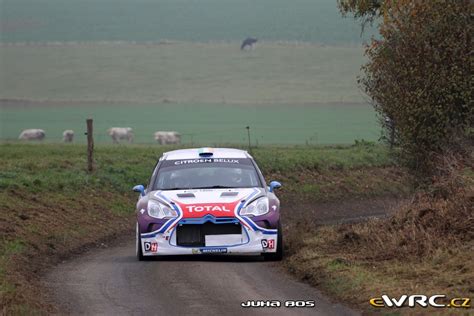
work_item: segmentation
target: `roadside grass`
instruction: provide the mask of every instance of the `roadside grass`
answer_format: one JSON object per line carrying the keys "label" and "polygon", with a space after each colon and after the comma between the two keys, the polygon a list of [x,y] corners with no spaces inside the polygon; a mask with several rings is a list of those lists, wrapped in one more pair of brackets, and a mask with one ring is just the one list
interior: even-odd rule
{"label": "roadside grass", "polygon": [[93,190],[86,188],[74,192],[48,191],[39,192],[21,188],[12,188],[0,191],[0,246],[3,250],[0,259],[0,269],[5,273],[0,273],[0,302],[3,309],[0,313],[7,314],[27,314],[39,312],[51,312],[52,308],[45,303],[45,297],[38,282],[40,273],[63,258],[115,235],[120,232],[133,231],[132,218],[133,199],[130,195],[114,194],[110,192]]}
{"label": "roadside grass", "polygon": [[[96,171],[92,174],[86,173],[86,147],[82,145],[36,144],[7,143],[0,145],[2,152],[0,175],[0,189],[22,189],[36,193],[47,191],[60,191],[63,196],[85,187],[96,189],[107,188],[123,193],[128,193],[133,184],[141,183],[145,184],[157,160],[163,152],[178,148],[173,147],[134,145],[123,145],[119,146],[107,145],[96,146],[95,156],[96,160]],[[394,167],[387,150],[380,146],[370,145],[368,146],[340,146],[328,147],[304,146],[284,147],[262,146],[252,149],[252,153],[267,178],[272,176],[298,183],[300,174],[306,174],[309,170],[313,175],[317,174],[330,176],[335,172],[341,173],[346,170],[355,170],[367,168],[383,168]],[[348,185],[356,186],[359,179],[355,176],[347,180]]]}
{"label": "roadside grass", "polygon": [[296,196],[300,202],[332,201],[340,199],[351,198],[365,199],[382,196],[386,196],[396,197],[409,194],[412,189],[406,174],[393,167],[370,167],[364,168],[359,167],[355,169],[332,170],[313,172],[310,170],[298,172],[289,176],[280,173],[272,174],[269,178],[280,181],[286,185],[279,191],[279,195],[282,200],[294,200]]}
{"label": "roadside grass", "polygon": [[[453,249],[440,249],[435,254],[421,258],[399,258],[391,260],[381,261],[360,258],[359,249],[355,249],[351,252],[337,248],[337,240],[326,236],[316,239],[313,234],[307,236],[303,247],[288,259],[285,264],[289,271],[303,280],[316,286],[341,302],[355,306],[366,313],[375,313],[380,312],[385,315],[392,313],[399,314],[422,314],[436,312],[452,315],[453,311],[443,311],[432,309],[418,309],[414,311],[409,309],[394,310],[374,308],[368,304],[370,299],[385,294],[398,299],[401,295],[421,294],[425,295],[444,294],[449,298],[464,297],[472,297],[472,281],[473,277],[472,254],[473,244],[458,245]],[[317,234],[330,234],[333,230],[319,229]],[[468,311],[461,308],[460,313],[464,313]],[[288,247],[295,247],[291,242]]]}
{"label": "roadside grass", "polygon": [[0,296],[2,297],[14,292],[15,290],[15,286],[6,280],[5,276],[7,272],[7,262],[8,258],[14,255],[20,254],[24,250],[25,246],[23,241],[18,239],[14,239],[14,240],[3,242],[1,246],[0,253]]}
{"label": "roadside grass", "polygon": [[369,305],[369,299],[385,294],[397,298],[402,295],[421,294],[426,295],[443,294],[450,298],[467,297],[472,299],[474,291],[474,256],[472,250],[474,246],[473,187],[468,186],[458,190],[446,199],[438,198],[419,193],[413,201],[409,201],[392,216],[387,219],[373,219],[361,223],[316,227],[310,224],[300,228],[304,235],[291,234],[287,240],[288,257],[285,264],[290,271],[303,280],[317,286],[341,301],[351,303],[367,313],[423,314],[432,313],[451,315],[456,312],[463,314],[472,314],[472,301],[470,309],[462,308],[458,310],[444,309],[424,308],[392,310],[385,308],[375,308]]}
{"label": "roadside grass", "polygon": [[[146,184],[156,162],[162,153],[177,147],[147,146],[96,146],[95,158],[97,170],[91,174],[86,172],[86,145],[24,144],[12,143],[0,145],[0,251],[0,313],[30,314],[56,311],[43,292],[38,278],[47,268],[64,258],[119,234],[132,234],[133,228],[134,207],[137,196],[131,189],[134,184]],[[259,147],[252,150],[267,180],[282,180],[283,186],[279,194],[285,203],[296,201],[325,201],[351,197],[362,198],[388,195],[406,194],[408,186],[404,184],[406,176],[395,169],[385,149],[379,146],[359,146],[315,147]],[[299,194],[301,186],[304,192]]]}
{"label": "roadside grass", "polygon": [[347,146],[305,146],[283,147],[258,147],[252,150],[252,155],[259,163],[260,168],[267,173],[287,173],[310,170],[315,171],[332,171],[371,167],[378,167],[393,166],[389,153],[384,147],[368,142],[366,144]]}

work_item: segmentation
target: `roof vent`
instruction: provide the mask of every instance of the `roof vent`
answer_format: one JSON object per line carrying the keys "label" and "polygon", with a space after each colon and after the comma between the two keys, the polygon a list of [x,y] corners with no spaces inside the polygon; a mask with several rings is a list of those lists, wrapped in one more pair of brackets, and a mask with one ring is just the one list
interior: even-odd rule
{"label": "roof vent", "polygon": [[208,157],[213,156],[213,152],[214,152],[213,148],[205,147],[207,148],[201,148],[198,150],[199,154],[199,156],[204,157]]}

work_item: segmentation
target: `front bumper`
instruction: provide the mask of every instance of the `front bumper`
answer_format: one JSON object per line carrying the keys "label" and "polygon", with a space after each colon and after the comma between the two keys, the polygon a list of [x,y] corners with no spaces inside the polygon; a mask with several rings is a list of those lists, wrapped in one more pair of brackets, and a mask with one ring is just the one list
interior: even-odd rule
{"label": "front bumper", "polygon": [[178,255],[222,254],[239,255],[259,255],[265,253],[276,253],[278,230],[262,230],[257,227],[253,228],[242,226],[242,238],[241,242],[236,244],[234,240],[226,242],[224,237],[222,244],[217,245],[200,247],[184,246],[177,245],[176,240],[176,230],[174,229],[170,232],[151,234],[149,233],[141,234],[141,245],[143,256]]}

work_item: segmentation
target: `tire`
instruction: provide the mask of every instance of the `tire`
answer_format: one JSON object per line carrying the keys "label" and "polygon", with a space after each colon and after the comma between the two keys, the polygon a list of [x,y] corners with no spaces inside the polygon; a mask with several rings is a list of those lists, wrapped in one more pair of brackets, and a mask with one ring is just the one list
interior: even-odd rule
{"label": "tire", "polygon": [[266,261],[281,261],[283,258],[283,238],[282,233],[281,224],[279,221],[278,226],[277,246],[277,249],[275,253],[264,253],[263,256]]}
{"label": "tire", "polygon": [[137,222],[136,227],[136,256],[138,261],[145,261],[147,258],[146,259],[143,255],[141,239],[140,235],[139,226]]}

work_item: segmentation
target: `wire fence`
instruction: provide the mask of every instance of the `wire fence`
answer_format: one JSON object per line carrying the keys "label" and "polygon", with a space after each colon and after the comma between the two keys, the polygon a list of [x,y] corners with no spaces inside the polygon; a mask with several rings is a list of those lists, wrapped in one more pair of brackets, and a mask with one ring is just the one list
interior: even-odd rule
{"label": "wire fence", "polygon": [[[243,126],[241,127],[218,129],[210,129],[194,132],[183,132],[177,131],[180,135],[180,144],[191,145],[199,145],[206,144],[210,145],[223,144],[234,144],[242,146],[247,146],[250,141],[251,146],[268,145],[305,145],[312,146],[332,144],[352,144],[356,140],[377,141],[381,132],[370,129],[346,129],[342,131],[324,130],[319,130],[313,127],[287,127],[283,129],[276,127],[251,127]],[[121,139],[117,142],[121,144],[159,144],[154,135],[155,131],[147,132],[140,129],[136,132],[134,128],[132,135],[132,140]],[[113,138],[107,133],[107,129],[94,127],[94,142],[101,144],[114,144]],[[45,129],[46,135],[41,143],[60,143],[64,142],[61,130],[49,130]],[[87,139],[84,125],[84,129],[75,129],[73,143],[86,143]],[[0,130],[0,142],[26,142],[13,135],[7,136]]]}

